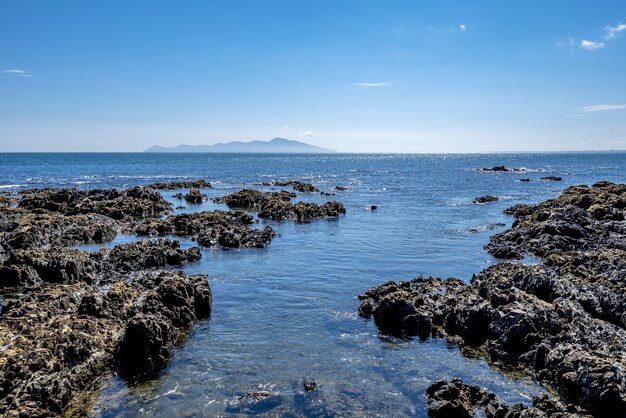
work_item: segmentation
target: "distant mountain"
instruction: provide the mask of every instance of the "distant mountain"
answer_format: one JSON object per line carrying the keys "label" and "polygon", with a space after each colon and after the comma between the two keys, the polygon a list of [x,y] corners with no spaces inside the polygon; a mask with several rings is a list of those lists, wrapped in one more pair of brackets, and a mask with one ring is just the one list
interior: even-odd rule
{"label": "distant mountain", "polygon": [[298,141],[281,138],[275,138],[269,141],[252,141],[248,142],[236,141],[211,145],[186,145],[182,144],[174,147],[168,147],[154,146],[147,149],[143,152],[154,153],[336,153],[337,151],[325,148],[315,146]]}

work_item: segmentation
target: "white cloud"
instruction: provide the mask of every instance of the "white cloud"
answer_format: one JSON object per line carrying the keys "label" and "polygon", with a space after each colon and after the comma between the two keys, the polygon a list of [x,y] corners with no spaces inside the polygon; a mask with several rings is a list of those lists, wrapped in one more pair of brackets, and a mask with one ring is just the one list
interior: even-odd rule
{"label": "white cloud", "polygon": [[604,39],[609,40],[613,39],[620,33],[624,31],[626,31],[626,24],[621,23],[613,27],[609,25],[608,24],[605,28],[606,35],[605,33]]}
{"label": "white cloud", "polygon": [[582,40],[580,44],[580,48],[590,50],[594,50],[601,49],[605,47],[605,44],[602,42],[596,42],[588,40]]}
{"label": "white cloud", "polygon": [[598,112],[607,111],[622,110],[626,110],[626,104],[601,104],[597,105],[584,106],[577,109],[585,113]]}
{"label": "white cloud", "polygon": [[11,76],[22,77],[34,77],[34,76],[30,74],[30,72],[24,70],[16,69],[11,69],[3,71],[3,74]]}
{"label": "white cloud", "polygon": [[310,130],[307,131],[305,131],[304,134],[306,137],[313,137],[314,135],[314,131]]}
{"label": "white cloud", "polygon": [[459,26],[459,30],[461,31],[465,31],[467,28],[465,24],[460,24]]}
{"label": "white cloud", "polygon": [[384,82],[364,82],[354,83],[355,86],[365,88],[388,87],[386,86],[388,86],[395,83],[395,81],[388,81]]}

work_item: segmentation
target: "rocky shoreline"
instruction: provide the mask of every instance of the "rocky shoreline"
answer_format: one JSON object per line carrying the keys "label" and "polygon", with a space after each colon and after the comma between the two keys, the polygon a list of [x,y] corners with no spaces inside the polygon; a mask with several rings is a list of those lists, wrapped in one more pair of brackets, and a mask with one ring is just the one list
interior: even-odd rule
{"label": "rocky shoreline", "polygon": [[539,256],[541,263],[533,265],[506,262],[495,265],[475,275],[469,285],[458,279],[419,278],[406,282],[390,282],[369,290],[361,296],[360,315],[373,318],[382,333],[403,337],[446,338],[459,344],[464,352],[483,353],[494,366],[506,370],[519,370],[532,373],[538,381],[552,389],[557,396],[535,399],[533,409],[506,406],[479,388],[471,387],[459,381],[439,382],[429,388],[429,413],[433,416],[474,416],[474,411],[481,410],[487,417],[530,416],[569,416],[624,417],[626,413],[626,301],[626,227],[623,220],[626,212],[626,185],[600,182],[590,186],[578,186],[567,189],[558,197],[534,206],[518,205],[506,211],[516,219],[510,229],[494,236],[486,249],[500,259],[520,259],[527,255]]}
{"label": "rocky shoreline", "polygon": [[[209,211],[172,215],[173,206],[156,190],[191,188],[185,199],[197,204],[206,198],[197,188],[211,188],[210,183],[201,180],[192,182],[160,183],[123,190],[33,189],[20,191],[21,197],[1,196],[0,205],[0,287],[3,291],[0,315],[0,415],[10,417],[46,417],[64,414],[81,393],[91,388],[100,377],[112,372],[131,383],[155,377],[169,361],[175,346],[182,341],[194,322],[211,314],[212,293],[205,275],[186,275],[178,268],[201,258],[200,247],[182,249],[178,241],[158,236],[171,235],[190,238],[203,247],[242,248],[264,248],[278,234],[270,227],[254,229],[257,219],[242,211]],[[288,197],[283,213],[269,218],[303,221],[342,214],[346,211],[340,203],[324,206],[289,202],[296,194],[281,192]],[[91,252],[69,248],[79,244],[109,242],[121,233],[153,238]],[[273,195],[268,195],[263,202],[276,203]]]}

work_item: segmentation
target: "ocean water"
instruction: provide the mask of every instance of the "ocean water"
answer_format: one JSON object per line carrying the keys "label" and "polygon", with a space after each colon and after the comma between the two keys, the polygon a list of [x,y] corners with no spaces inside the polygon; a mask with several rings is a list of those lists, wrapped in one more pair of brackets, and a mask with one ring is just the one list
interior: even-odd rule
{"label": "ocean water", "polygon": [[[436,380],[454,377],[489,388],[508,401],[530,404],[531,397],[546,391],[529,377],[508,376],[490,367],[485,359],[463,357],[457,347],[442,340],[394,339],[380,335],[373,321],[357,317],[358,294],[389,280],[408,280],[421,274],[470,280],[473,274],[496,262],[483,248],[491,235],[509,226],[512,220],[501,213],[504,208],[519,203],[535,203],[555,196],[568,186],[606,180],[623,183],[626,179],[626,153],[428,155],[357,155],[137,154],[0,154],[0,192],[32,187],[119,188],[161,181],[204,178],[215,185],[205,192],[212,198],[266,181],[298,178],[337,195],[299,194],[297,200],[321,202],[333,199],[344,202],[348,214],[338,219],[301,223],[260,221],[260,226],[270,225],[281,234],[265,249],[203,249],[202,261],[184,266],[186,272],[207,274],[214,296],[212,318],[197,323],[159,378],[130,388],[115,376],[106,377],[90,401],[91,416],[235,416],[253,413],[270,416],[426,416],[425,388]],[[279,394],[275,402],[238,410],[232,402],[238,395],[265,389]],[[477,169],[499,165],[525,169],[519,172],[483,172]],[[472,198],[488,194],[500,197],[498,203],[473,205]],[[210,202],[190,206],[178,212],[225,208]],[[312,378],[319,384],[316,392],[304,393],[303,380]],[[137,239],[131,236],[119,236],[105,247]],[[540,181],[540,176],[562,176],[562,182]],[[164,197],[179,205],[172,195],[178,191],[164,191]],[[348,187],[347,192],[333,192],[335,185]],[[184,247],[194,245],[190,240],[179,239]],[[90,251],[101,247],[92,245],[80,247]]]}

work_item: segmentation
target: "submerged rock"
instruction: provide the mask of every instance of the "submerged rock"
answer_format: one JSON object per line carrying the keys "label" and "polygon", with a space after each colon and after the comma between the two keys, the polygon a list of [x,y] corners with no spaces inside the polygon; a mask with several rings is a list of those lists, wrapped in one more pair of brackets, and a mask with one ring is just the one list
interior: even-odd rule
{"label": "submerged rock", "polygon": [[544,177],[541,177],[540,180],[553,181],[562,181],[562,179],[561,177],[553,176],[548,176]]}

